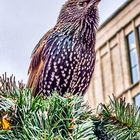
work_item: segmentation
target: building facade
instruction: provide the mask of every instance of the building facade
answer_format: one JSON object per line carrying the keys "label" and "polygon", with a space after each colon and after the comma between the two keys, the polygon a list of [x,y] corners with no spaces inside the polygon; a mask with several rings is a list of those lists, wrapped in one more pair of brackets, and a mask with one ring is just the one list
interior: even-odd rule
{"label": "building facade", "polygon": [[100,103],[109,103],[109,98],[113,93],[117,97],[125,97],[128,102],[133,103],[140,106],[140,0],[128,0],[109,18],[100,26],[97,32],[96,55],[96,65],[95,69],[91,83],[89,87],[88,94],[86,94],[90,104],[94,108]]}

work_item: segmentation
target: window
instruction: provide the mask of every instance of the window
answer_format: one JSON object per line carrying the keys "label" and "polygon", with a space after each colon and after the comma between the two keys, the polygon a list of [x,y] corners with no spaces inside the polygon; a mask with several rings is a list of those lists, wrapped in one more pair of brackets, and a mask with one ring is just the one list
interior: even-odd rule
{"label": "window", "polygon": [[140,45],[140,26],[138,26],[137,30],[138,28],[138,33],[139,43]]}
{"label": "window", "polygon": [[132,84],[137,83],[135,82],[139,81],[139,75],[138,62],[137,49],[136,51],[135,39],[134,32],[130,32],[132,33],[128,34],[127,38],[129,54],[130,66],[131,76],[131,80]]}
{"label": "window", "polygon": [[134,101],[135,105],[140,107],[140,93],[134,97]]}

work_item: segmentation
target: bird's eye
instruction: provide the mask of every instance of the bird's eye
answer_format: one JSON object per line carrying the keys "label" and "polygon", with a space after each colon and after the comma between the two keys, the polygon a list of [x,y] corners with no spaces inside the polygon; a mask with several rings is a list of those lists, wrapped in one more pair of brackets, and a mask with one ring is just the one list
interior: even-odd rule
{"label": "bird's eye", "polygon": [[82,7],[86,7],[88,4],[88,2],[86,1],[82,1],[78,3],[78,6],[82,8]]}

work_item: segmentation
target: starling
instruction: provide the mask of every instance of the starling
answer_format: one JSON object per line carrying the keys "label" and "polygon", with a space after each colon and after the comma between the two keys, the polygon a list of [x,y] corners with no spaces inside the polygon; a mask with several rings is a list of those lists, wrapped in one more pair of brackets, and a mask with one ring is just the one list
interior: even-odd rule
{"label": "starling", "polygon": [[51,95],[52,91],[58,91],[62,97],[65,93],[80,94],[84,94],[89,85],[94,70],[95,60],[95,51],[96,31],[98,23],[98,5],[101,0],[68,0],[63,6],[61,10],[55,26],[45,34],[36,46],[32,53],[31,60],[28,73],[29,73],[29,77],[27,87],[31,88],[34,95],[41,92],[47,95],[47,96]]}

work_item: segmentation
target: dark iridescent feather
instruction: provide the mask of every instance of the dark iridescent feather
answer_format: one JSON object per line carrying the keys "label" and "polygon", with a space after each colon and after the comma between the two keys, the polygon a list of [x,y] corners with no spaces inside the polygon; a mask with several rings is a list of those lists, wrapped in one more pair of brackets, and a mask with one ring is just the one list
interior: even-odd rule
{"label": "dark iridescent feather", "polygon": [[32,55],[32,59],[29,70],[30,75],[27,86],[33,89],[33,94],[40,92],[42,92],[47,95],[50,95],[54,90],[59,91],[62,96],[65,92],[69,92],[74,94],[85,93],[86,90],[89,84],[94,70],[95,60],[95,35],[98,19],[97,4],[100,0],[68,0],[61,10],[56,26],[51,30],[41,39],[39,43],[34,50]]}

